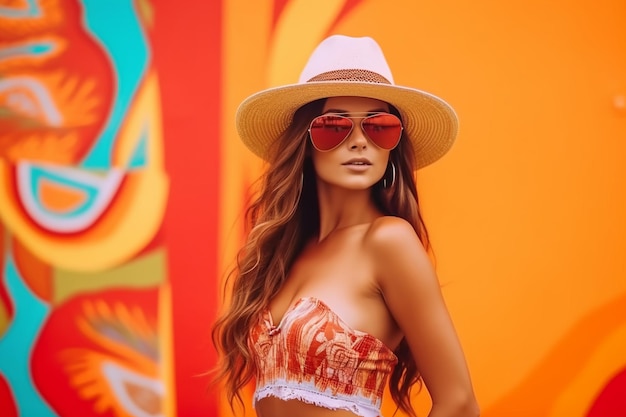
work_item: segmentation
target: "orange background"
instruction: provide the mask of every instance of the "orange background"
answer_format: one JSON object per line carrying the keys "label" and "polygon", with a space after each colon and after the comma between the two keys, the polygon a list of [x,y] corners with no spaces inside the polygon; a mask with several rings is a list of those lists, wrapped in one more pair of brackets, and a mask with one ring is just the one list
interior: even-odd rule
{"label": "orange background", "polygon": [[[335,0],[219,0],[213,1],[121,0],[105,4],[97,0],[12,0],[0,6],[0,350],[0,415],[5,416],[137,416],[137,410],[161,410],[162,416],[232,416],[219,390],[208,390],[205,372],[216,362],[209,329],[222,300],[220,277],[230,267],[243,238],[241,216],[249,185],[263,170],[261,162],[242,146],[233,128],[237,105],[252,92],[295,81],[309,54],[324,37],[336,33],[373,36],[383,47],[398,84],[422,88],[447,100],[458,111],[462,131],[448,156],[417,174],[424,214],[433,241],[442,288],[465,350],[483,417],[623,417],[626,412],[626,128],[626,4],[623,0],[528,2],[522,4],[493,1]],[[67,234],[64,212],[81,201],[61,199],[88,189],[108,198],[108,206],[84,203],[91,210],[70,212],[85,221]],[[105,331],[89,332],[77,324],[99,321],[85,306],[117,306],[108,323],[126,331],[120,340]],[[100,353],[87,375],[82,355],[67,356],[80,366],[69,369],[59,353],[78,349]],[[122,367],[127,340],[141,340],[153,348],[149,355],[137,348]],[[415,400],[420,416],[426,415],[430,400],[424,391]],[[128,375],[143,375],[143,391],[123,382]],[[105,360],[117,364],[116,380],[103,371]],[[43,92],[56,101],[52,107],[36,106]],[[393,416],[394,407],[388,395],[382,413]],[[63,117],[57,121],[43,117],[54,107]],[[34,172],[45,173],[44,182],[29,181]]]}
{"label": "orange background", "polygon": [[[251,93],[275,85],[295,82],[310,52],[320,40],[332,33],[374,37],[384,50],[398,84],[416,87],[443,97],[457,110],[462,125],[456,145],[443,160],[417,173],[426,221],[433,240],[440,280],[468,360],[483,416],[586,416],[599,393],[614,376],[626,370],[626,181],[626,4],[621,0],[602,0],[595,3],[533,0],[525,3],[450,1],[428,2],[400,1],[253,1],[233,0],[223,3],[222,109],[223,113],[219,270],[226,270],[241,240],[240,217],[246,187],[262,169],[260,162],[239,144],[234,128],[234,116],[238,103]],[[429,403],[425,393],[415,400],[423,414]],[[384,413],[390,416],[395,409],[387,398]],[[231,415],[225,405],[220,415]]]}

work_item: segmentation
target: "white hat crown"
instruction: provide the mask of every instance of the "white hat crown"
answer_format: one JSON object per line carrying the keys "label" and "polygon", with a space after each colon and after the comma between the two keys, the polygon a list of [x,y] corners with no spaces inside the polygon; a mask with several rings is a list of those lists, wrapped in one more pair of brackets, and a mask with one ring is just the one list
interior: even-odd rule
{"label": "white hat crown", "polygon": [[380,76],[390,84],[394,84],[393,77],[382,50],[375,40],[369,37],[350,37],[342,35],[333,35],[322,41],[312,53],[299,78],[299,83],[314,81],[321,75],[328,73],[337,73],[343,71],[368,71]]}

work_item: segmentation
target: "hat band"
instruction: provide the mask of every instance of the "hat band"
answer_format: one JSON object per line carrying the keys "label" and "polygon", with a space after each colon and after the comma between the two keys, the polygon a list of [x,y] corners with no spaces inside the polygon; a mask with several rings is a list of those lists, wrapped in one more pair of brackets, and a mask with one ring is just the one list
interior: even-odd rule
{"label": "hat band", "polygon": [[360,69],[344,69],[342,70],[335,70],[322,73],[308,80],[307,82],[332,81],[349,81],[366,82],[384,84],[392,84],[388,79],[377,73],[371,71]]}

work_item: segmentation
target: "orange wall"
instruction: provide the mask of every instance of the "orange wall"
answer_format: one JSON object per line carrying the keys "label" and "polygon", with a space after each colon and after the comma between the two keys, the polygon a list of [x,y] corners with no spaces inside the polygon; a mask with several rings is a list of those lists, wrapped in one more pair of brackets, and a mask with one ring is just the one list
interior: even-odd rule
{"label": "orange wall", "polygon": [[[626,4],[621,0],[604,0],[594,3],[532,0],[522,4],[497,1],[469,2],[362,1],[230,0],[223,4],[223,147],[220,248],[221,269],[225,268],[242,236],[238,219],[246,186],[260,173],[261,163],[240,145],[234,130],[234,114],[238,103],[252,92],[275,85],[295,82],[308,55],[320,40],[331,33],[372,36],[380,42],[393,69],[396,83],[430,91],[449,101],[459,114],[462,129],[453,150],[443,160],[417,173],[426,219],[434,242],[438,271],[447,301],[465,349],[484,416],[542,415],[575,417],[587,415],[597,396],[615,375],[626,370],[626,234]],[[423,411],[429,404],[426,394],[415,401]],[[384,411],[390,416],[394,409],[388,399]],[[222,416],[231,415],[224,406]]]}

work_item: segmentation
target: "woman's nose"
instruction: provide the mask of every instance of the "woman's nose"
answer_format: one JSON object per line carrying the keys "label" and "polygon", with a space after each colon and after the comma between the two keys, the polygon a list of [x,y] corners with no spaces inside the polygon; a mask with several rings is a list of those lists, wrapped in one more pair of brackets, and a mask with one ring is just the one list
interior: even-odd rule
{"label": "woman's nose", "polygon": [[356,124],[350,133],[350,136],[348,137],[349,145],[350,149],[357,148],[366,148],[368,144],[368,140],[361,128],[360,125]]}

